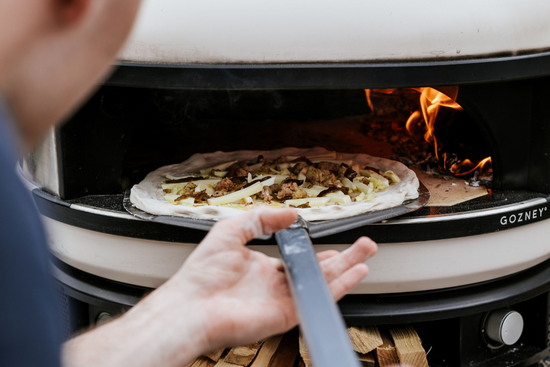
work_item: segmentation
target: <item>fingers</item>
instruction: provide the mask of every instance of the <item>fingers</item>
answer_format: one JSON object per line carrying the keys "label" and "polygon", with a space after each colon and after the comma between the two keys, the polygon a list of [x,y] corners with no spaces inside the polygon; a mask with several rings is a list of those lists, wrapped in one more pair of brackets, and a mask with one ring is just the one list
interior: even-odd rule
{"label": "fingers", "polygon": [[[326,250],[328,251],[324,251],[317,254],[318,261],[320,262],[340,254],[341,253],[335,250]],[[284,270],[284,266],[282,260],[278,258],[269,257],[269,260],[273,267],[279,271],[283,271]]]}
{"label": "fingers", "polygon": [[255,238],[266,234],[270,234],[286,228],[296,221],[297,215],[295,209],[279,209],[259,207],[238,216],[220,221],[211,230],[205,240],[205,242],[213,240],[220,245],[235,246],[242,246]]}
{"label": "fingers", "polygon": [[346,272],[357,264],[363,263],[377,252],[378,247],[372,240],[366,237],[360,237],[352,246],[336,256],[332,256],[321,262],[321,267],[329,284]]}
{"label": "fingers", "polygon": [[336,279],[329,283],[329,288],[336,301],[340,299],[356,286],[357,286],[362,279],[368,274],[368,267],[364,263],[360,263],[353,266],[342,274]]}
{"label": "fingers", "polygon": [[279,271],[283,271],[284,269],[283,263],[281,259],[270,257],[268,258],[271,264],[275,269]]}
{"label": "fingers", "polygon": [[319,262],[321,262],[330,258],[336,256],[340,254],[340,252],[335,250],[329,250],[318,253],[317,254],[317,258]]}

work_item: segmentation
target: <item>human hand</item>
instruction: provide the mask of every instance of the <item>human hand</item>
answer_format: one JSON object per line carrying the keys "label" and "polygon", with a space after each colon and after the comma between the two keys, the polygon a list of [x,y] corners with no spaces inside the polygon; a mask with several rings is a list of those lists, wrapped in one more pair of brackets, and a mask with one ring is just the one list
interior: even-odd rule
{"label": "human hand", "polygon": [[[208,235],[187,260],[182,268],[170,281],[167,285],[175,289],[186,289],[187,302],[196,303],[204,320],[204,337],[209,349],[234,345],[240,345],[259,340],[270,335],[284,332],[295,326],[298,322],[290,289],[281,260],[272,258],[243,246],[248,242],[263,234],[269,234],[285,228],[294,222],[297,216],[295,210],[266,209],[259,208],[237,217],[222,221],[213,228]],[[360,238],[351,248],[341,253],[334,251],[327,251],[317,254],[334,299],[339,299],[354,287],[367,275],[368,269],[364,262],[376,253],[377,245],[368,238]]]}
{"label": "human hand", "polygon": [[[271,335],[282,333],[294,327],[298,321],[290,289],[281,259],[272,258],[248,248],[244,245],[254,238],[264,234],[269,234],[286,228],[297,219],[296,211],[292,209],[279,209],[259,208],[230,219],[221,221],[215,225],[206,237],[185,262],[181,269],[169,280],[128,312],[119,320],[114,321],[108,335],[115,340],[118,331],[120,335],[134,334],[130,340],[136,345],[128,350],[140,350],[127,357],[136,365],[154,365],[177,366],[184,365],[201,354],[223,347],[242,345],[260,340]],[[333,250],[322,252],[317,255],[334,299],[340,299],[367,275],[368,269],[364,262],[376,253],[377,245],[369,239],[364,237],[357,240],[354,245],[341,253]]]}

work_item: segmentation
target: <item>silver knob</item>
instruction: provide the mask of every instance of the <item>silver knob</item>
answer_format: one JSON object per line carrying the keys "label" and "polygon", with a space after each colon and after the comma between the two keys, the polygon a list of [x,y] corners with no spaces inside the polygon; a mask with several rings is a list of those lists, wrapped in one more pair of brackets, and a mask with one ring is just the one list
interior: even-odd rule
{"label": "silver knob", "polygon": [[101,312],[97,317],[96,321],[96,325],[100,325],[111,320],[113,317],[110,313],[106,312]]}
{"label": "silver knob", "polygon": [[512,311],[506,308],[491,311],[486,320],[485,329],[486,336],[493,341],[500,344],[511,345],[515,344],[522,335],[524,323],[521,314],[515,311]]}

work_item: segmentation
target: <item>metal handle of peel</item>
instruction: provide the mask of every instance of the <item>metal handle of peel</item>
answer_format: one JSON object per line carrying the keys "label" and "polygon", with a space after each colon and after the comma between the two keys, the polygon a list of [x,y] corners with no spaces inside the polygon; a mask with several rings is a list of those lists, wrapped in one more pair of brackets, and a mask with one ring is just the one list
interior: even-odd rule
{"label": "metal handle of peel", "polygon": [[331,294],[321,269],[304,223],[299,218],[297,222],[288,228],[275,234],[281,255],[286,268],[300,324],[301,332],[306,344],[314,367],[361,367],[351,345],[345,324],[341,314]]}

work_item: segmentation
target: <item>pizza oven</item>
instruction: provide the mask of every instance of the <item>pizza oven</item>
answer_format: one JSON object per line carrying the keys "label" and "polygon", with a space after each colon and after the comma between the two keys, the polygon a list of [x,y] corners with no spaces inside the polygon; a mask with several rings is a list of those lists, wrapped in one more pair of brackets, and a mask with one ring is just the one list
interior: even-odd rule
{"label": "pizza oven", "polygon": [[[549,355],[550,227],[548,206],[550,188],[550,30],[544,16],[550,5],[539,1],[433,4],[419,13],[417,4],[363,3],[353,0],[333,5],[318,2],[250,4],[246,1],[188,4],[174,0],[145,1],[136,29],[119,60],[119,67],[67,123],[55,131],[21,163],[20,171],[32,192],[46,225],[60,298],[66,308],[67,334],[122,313],[173,274],[204,236],[206,232],[138,220],[123,209],[124,192],[151,171],[163,165],[181,162],[195,153],[241,150],[270,150],[289,146],[304,148],[319,146],[340,152],[369,154],[398,160],[412,168],[432,193],[432,203],[418,212],[314,240],[315,250],[344,249],[362,234],[379,242],[379,253],[368,262],[370,274],[353,293],[338,303],[348,325],[412,324],[421,337],[431,366],[529,366]],[[522,315],[519,340],[508,346],[490,338],[488,321],[510,312]],[[253,240],[248,246],[272,256],[279,256],[274,240]]]}

